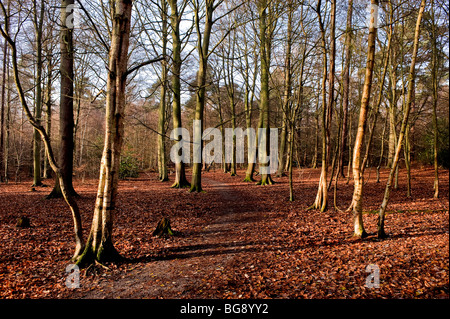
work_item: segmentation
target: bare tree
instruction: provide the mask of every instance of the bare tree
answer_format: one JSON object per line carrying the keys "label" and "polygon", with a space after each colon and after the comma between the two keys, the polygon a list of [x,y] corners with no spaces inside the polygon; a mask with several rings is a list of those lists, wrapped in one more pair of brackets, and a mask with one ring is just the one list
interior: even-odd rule
{"label": "bare tree", "polygon": [[379,210],[378,225],[377,234],[379,238],[385,238],[386,234],[384,230],[385,214],[389,199],[391,187],[398,164],[403,141],[407,127],[411,105],[413,101],[413,95],[415,83],[415,67],[419,43],[421,22],[423,14],[425,8],[426,0],[422,0],[420,6],[417,18],[414,37],[413,51],[411,61],[408,79],[408,89],[406,99],[406,103],[401,126],[400,132],[398,137],[397,144],[392,164],[388,178],[382,203]]}

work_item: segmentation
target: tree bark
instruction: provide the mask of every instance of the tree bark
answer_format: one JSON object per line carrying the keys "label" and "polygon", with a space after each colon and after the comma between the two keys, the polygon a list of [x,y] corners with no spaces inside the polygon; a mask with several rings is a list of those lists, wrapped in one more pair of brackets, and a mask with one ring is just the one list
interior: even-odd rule
{"label": "tree bark", "polygon": [[[74,0],[61,0],[61,20],[63,24],[61,28],[60,41],[61,54],[60,63],[61,84],[60,89],[60,151],[59,164],[64,182],[68,192],[75,196],[77,195],[73,187],[72,181],[73,169],[73,160],[74,142],[73,138],[74,126],[73,108],[74,78],[74,57],[73,34],[73,28],[67,27],[66,22],[69,17],[70,12],[67,12],[67,8],[74,5]],[[57,198],[62,196],[61,191],[58,186],[60,183],[56,181],[54,189],[46,198]]]}
{"label": "tree bark", "polygon": [[163,56],[162,65],[161,88],[161,93],[159,109],[158,120],[158,130],[159,134],[157,134],[158,156],[159,180],[162,182],[168,181],[168,174],[166,154],[165,139],[165,121],[167,98],[167,82],[168,78],[167,57],[167,39],[168,35],[167,6],[167,2],[163,0],[161,2],[161,9],[160,9],[162,21],[162,52]]}
{"label": "tree bark", "polygon": [[[180,28],[181,16],[178,11],[178,7],[177,0],[168,0],[171,10],[170,20],[172,32],[172,85],[173,101],[172,105],[173,115],[173,128],[175,129],[182,128],[181,111],[181,66],[182,62],[181,55],[181,49]],[[175,164],[175,179],[174,184],[170,187],[175,188],[179,188],[190,187],[190,185],[186,178],[185,167],[185,163],[181,162]]]}
{"label": "tree bark", "polygon": [[[203,121],[204,109],[206,98],[206,88],[207,66],[209,51],[210,38],[213,22],[213,13],[216,7],[214,1],[215,0],[206,0],[204,29],[202,35],[200,32],[200,9],[198,6],[195,11],[195,22],[198,36],[197,45],[197,51],[199,55],[199,67],[197,75],[196,103],[194,119],[200,123],[199,131],[200,140],[203,132]],[[194,145],[194,153],[196,146],[200,156],[199,163],[194,161],[193,165],[190,192],[202,192],[201,179],[201,174],[202,162],[201,158],[202,150],[202,144],[201,140],[199,145]]]}
{"label": "tree bark", "polygon": [[348,0],[347,21],[346,29],[345,48],[345,63],[343,77],[343,97],[342,99],[343,117],[341,135],[341,141],[339,159],[339,165],[338,169],[341,177],[345,178],[344,171],[344,159],[347,147],[348,131],[347,122],[348,124],[349,89],[350,91],[350,68],[352,49],[351,51],[352,39],[352,30],[351,32],[352,24],[353,0]]}
{"label": "tree bark", "polygon": [[[35,81],[36,85],[35,92],[35,119],[39,126],[41,122],[42,110],[42,70],[43,66],[42,53],[42,44],[43,22],[45,6],[45,2],[42,0],[38,9],[37,0],[33,0],[33,21],[35,30],[36,64],[36,74]],[[33,135],[33,186],[42,186],[41,165],[41,140],[39,132],[35,129]]]}
{"label": "tree bark", "polygon": [[354,189],[351,207],[354,218],[354,236],[360,238],[368,236],[364,229],[362,214],[363,194],[363,184],[364,186],[363,176],[361,173],[361,155],[362,145],[364,141],[367,119],[367,113],[369,105],[372,82],[375,54],[375,49],[377,33],[377,17],[375,6],[378,6],[378,0],[371,0],[372,10],[370,17],[370,23],[368,39],[368,51],[365,78],[360,110],[357,133],[355,140],[352,165],[353,164]]}
{"label": "tree bark", "polygon": [[[272,18],[268,14],[268,2],[265,0],[258,2],[260,42],[260,55],[261,59],[260,76],[261,87],[260,92],[260,127],[266,132],[265,145],[262,145],[264,153],[267,157],[269,149],[269,78],[270,68],[271,34],[270,29],[274,27],[268,23],[268,20]],[[261,180],[256,184],[261,185],[269,185],[274,184],[270,174],[264,173],[261,176]],[[260,163],[260,167],[265,169],[269,165]]]}
{"label": "tree bark", "polygon": [[[283,119],[279,153],[278,162],[278,170],[276,176],[280,177],[284,175],[285,161],[286,140],[287,130],[287,121],[288,123],[287,115],[289,108],[291,97],[292,78],[291,61],[292,34],[293,5],[292,1],[288,1],[288,18],[287,31],[286,48],[285,69],[285,73],[283,103]],[[290,155],[292,160],[292,153],[291,155]],[[290,152],[290,145],[289,150]]]}
{"label": "tree bark", "polygon": [[431,0],[431,19],[432,23],[431,27],[432,57],[432,98],[433,112],[432,116],[433,128],[433,153],[434,175],[434,186],[433,184],[434,192],[433,198],[439,198],[439,183],[438,150],[438,129],[437,114],[438,92],[439,88],[438,71],[438,59],[437,36],[437,26],[435,20],[435,13],[434,0]]}
{"label": "tree bark", "polygon": [[322,90],[322,156],[321,173],[319,183],[318,190],[314,204],[309,209],[317,209],[322,212],[326,210],[328,205],[328,188],[327,179],[330,151],[330,132],[332,108],[334,101],[335,52],[335,24],[336,2],[335,0],[332,1],[330,23],[330,59],[328,103],[326,99],[327,65],[328,63],[326,45],[326,35],[321,12],[321,0],[317,0],[317,11],[321,36],[321,41],[323,52],[323,67]]}
{"label": "tree bark", "polygon": [[117,0],[112,4],[113,19],[111,43],[109,55],[106,107],[106,121],[105,140],[100,169],[100,175],[96,200],[91,229],[85,249],[76,263],[82,265],[88,264],[95,260],[99,262],[110,261],[115,261],[121,258],[114,246],[112,241],[113,219],[113,214],[115,207],[121,150],[123,142],[125,108],[126,104],[126,80],[132,5],[132,0]]}

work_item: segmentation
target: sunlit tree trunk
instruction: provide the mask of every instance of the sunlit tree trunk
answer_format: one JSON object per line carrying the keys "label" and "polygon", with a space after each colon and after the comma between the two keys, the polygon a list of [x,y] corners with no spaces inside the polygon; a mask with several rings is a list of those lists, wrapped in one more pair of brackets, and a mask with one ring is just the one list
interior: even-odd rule
{"label": "sunlit tree trunk", "polygon": [[412,56],[408,79],[408,89],[406,99],[406,104],[403,116],[401,127],[393,160],[386,186],[383,200],[379,210],[377,234],[379,238],[383,238],[387,236],[384,229],[385,215],[386,209],[389,201],[390,191],[399,159],[404,137],[408,124],[408,120],[412,102],[413,102],[413,96],[415,81],[415,66],[419,44],[420,30],[421,22],[425,6],[426,0],[422,0],[421,3],[416,23]]}
{"label": "sunlit tree trunk", "polygon": [[378,0],[371,0],[372,10],[370,17],[370,23],[368,39],[368,50],[365,79],[360,109],[357,133],[355,140],[352,165],[353,165],[354,189],[351,207],[354,218],[354,236],[361,238],[368,236],[364,229],[362,214],[363,194],[363,176],[361,173],[361,153],[364,140],[367,120],[367,114],[369,105],[372,82],[375,56],[375,49],[377,33],[377,21],[378,17],[376,13],[378,11],[373,7],[378,5]]}
{"label": "sunlit tree trunk", "polygon": [[118,181],[120,157],[123,142],[125,109],[126,103],[126,80],[132,4],[130,0],[116,0],[112,5],[113,18],[112,33],[108,67],[106,109],[106,125],[104,146],[100,169],[100,174],[96,200],[91,229],[85,248],[77,263],[82,265],[90,263],[94,260],[101,262],[106,261],[115,261],[121,257],[115,248],[112,241],[113,219],[113,212],[115,208]]}
{"label": "sunlit tree trunk", "polygon": [[322,149],[321,172],[318,189],[315,201],[313,205],[309,208],[320,210],[322,212],[326,210],[328,205],[328,187],[327,180],[330,151],[330,132],[332,108],[334,101],[334,86],[335,64],[335,55],[336,51],[335,46],[335,24],[336,2],[335,0],[332,1],[330,17],[330,66],[328,79],[329,83],[328,103],[326,100],[327,67],[328,63],[326,45],[326,34],[321,12],[321,0],[317,0],[317,10],[321,35],[321,42],[323,53],[323,68],[322,91]]}

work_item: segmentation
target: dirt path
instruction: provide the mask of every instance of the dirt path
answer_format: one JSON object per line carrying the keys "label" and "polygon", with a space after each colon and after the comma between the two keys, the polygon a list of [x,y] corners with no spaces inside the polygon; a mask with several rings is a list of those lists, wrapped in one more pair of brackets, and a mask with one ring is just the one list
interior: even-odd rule
{"label": "dirt path", "polygon": [[[240,196],[239,191],[228,184],[205,178],[204,183],[209,185],[219,194],[221,205],[224,208],[221,215],[203,229],[199,236],[194,236],[186,245],[170,247],[164,258],[151,260],[145,263],[143,267],[138,266],[115,280],[100,280],[86,284],[92,288],[81,296],[87,298],[179,298],[186,297],[190,298],[203,297],[201,287],[209,276],[214,272],[225,273],[230,262],[239,252],[245,251],[244,243],[241,239],[243,234],[250,229],[257,229],[257,223],[259,219],[259,213],[252,211],[251,201],[236,201]],[[212,289],[208,289],[214,292],[214,287],[207,287]],[[219,296],[208,296],[212,298]]]}

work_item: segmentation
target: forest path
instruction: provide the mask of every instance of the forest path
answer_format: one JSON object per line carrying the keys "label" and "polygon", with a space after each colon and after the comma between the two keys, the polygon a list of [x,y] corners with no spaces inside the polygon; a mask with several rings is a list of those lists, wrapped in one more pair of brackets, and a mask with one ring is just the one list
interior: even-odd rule
{"label": "forest path", "polygon": [[[223,209],[218,217],[205,227],[198,236],[192,236],[191,240],[181,246],[174,245],[167,249],[167,254],[159,259],[152,259],[145,263],[142,267],[138,265],[133,269],[117,280],[99,281],[94,289],[89,290],[83,297],[88,298],[134,298],[138,299],[145,298],[203,298],[201,287],[207,282],[210,275],[215,272],[219,272],[226,278],[230,263],[237,254],[252,251],[252,242],[247,240],[253,231],[257,231],[260,214],[255,210],[253,198],[248,198],[232,185],[207,178],[203,178],[203,182],[211,187],[212,191],[217,192],[217,199]],[[209,291],[215,292],[215,287],[207,287]],[[220,296],[210,295],[212,299]]]}

